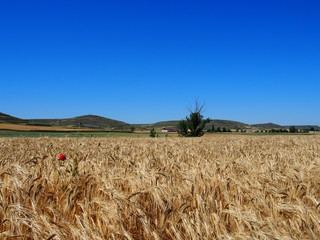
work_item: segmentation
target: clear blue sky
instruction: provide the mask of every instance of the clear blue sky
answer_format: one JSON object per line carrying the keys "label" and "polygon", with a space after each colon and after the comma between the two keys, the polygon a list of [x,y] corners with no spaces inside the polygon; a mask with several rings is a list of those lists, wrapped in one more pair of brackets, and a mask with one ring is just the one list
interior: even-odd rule
{"label": "clear blue sky", "polygon": [[0,112],[23,118],[65,118],[88,114],[95,114],[131,123],[144,123],[185,118],[194,99],[198,98],[206,103],[205,117],[234,120],[250,123],[274,122],[280,124],[320,124],[320,1],[273,0],[195,1],[120,1],[80,1],[57,0],[53,1],[11,0],[0,2],[0,79],[1,83]]}

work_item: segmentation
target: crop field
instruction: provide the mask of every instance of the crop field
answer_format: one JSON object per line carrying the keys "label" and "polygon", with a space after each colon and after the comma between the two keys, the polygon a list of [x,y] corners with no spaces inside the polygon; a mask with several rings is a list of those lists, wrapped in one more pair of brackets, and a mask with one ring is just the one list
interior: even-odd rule
{"label": "crop field", "polygon": [[[35,131],[33,130],[40,131],[74,131],[75,129],[68,128],[64,127],[56,126],[38,126],[26,125],[16,124],[4,123],[0,123],[0,129],[10,130],[23,131]],[[88,131],[88,130],[92,131],[92,129],[77,129],[75,130],[84,131]]]}
{"label": "crop field", "polygon": [[[260,136],[222,135],[218,137],[192,138],[5,138],[0,138],[0,239],[42,240],[75,239],[152,239],[156,240],[181,239],[320,239],[320,135],[298,136]],[[67,160],[60,160],[56,157],[61,153],[66,156]]]}
{"label": "crop field", "polygon": [[[130,133],[130,132],[106,132],[100,131],[102,132],[94,131],[91,132],[87,131],[74,132],[68,131],[60,131],[62,132],[54,131],[49,132],[43,131],[36,132],[32,131],[12,131],[0,130],[0,138],[3,137],[18,137],[25,138],[23,137],[34,138],[44,137],[65,138],[94,138],[98,137],[99,138],[120,137],[144,137],[144,138],[149,136],[148,132],[143,133],[139,132]],[[165,137],[165,134],[159,134],[159,137]]]}

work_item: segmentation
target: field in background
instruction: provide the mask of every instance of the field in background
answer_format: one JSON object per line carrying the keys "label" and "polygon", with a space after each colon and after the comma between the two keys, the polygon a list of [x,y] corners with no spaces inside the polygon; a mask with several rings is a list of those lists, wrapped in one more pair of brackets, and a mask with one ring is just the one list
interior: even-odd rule
{"label": "field in background", "polygon": [[[79,132],[75,131],[71,132],[72,131],[64,132],[66,131],[61,132],[57,131],[51,132],[42,131],[38,132],[30,131],[0,131],[0,138],[3,137],[28,137],[35,138],[44,137],[65,138],[80,138],[101,137],[105,138],[114,137],[149,137],[149,132],[141,133],[117,132],[97,132],[99,131],[91,132]],[[165,135],[159,135],[161,136],[159,137],[163,136]]]}
{"label": "field in background", "polygon": [[6,130],[25,131],[73,131],[77,130],[82,131],[93,131],[93,129],[77,129],[58,126],[36,126],[19,124],[1,123],[0,124],[0,129]]}
{"label": "field in background", "polygon": [[[70,138],[79,137],[148,137],[151,131],[146,129],[144,131],[138,130],[132,132],[128,130],[105,130],[101,129],[77,128],[73,128],[65,126],[35,126],[19,124],[0,123],[0,137],[72,137]],[[309,135],[320,134],[320,132],[300,133],[295,133],[259,132],[258,133],[254,132],[216,132],[214,133],[205,133],[204,137],[214,137],[222,135],[227,136],[232,134],[239,135],[301,135]],[[177,137],[179,133],[169,132],[170,133],[161,132],[161,128],[155,128],[158,137]]]}
{"label": "field in background", "polygon": [[[259,136],[221,135],[216,138],[81,138],[0,138],[0,239],[119,239],[294,239],[320,239],[320,136]],[[67,157],[66,161],[57,160],[58,153],[64,153]]]}
{"label": "field in background", "polygon": [[[70,138],[79,137],[148,137],[150,133],[148,130],[144,131],[134,131],[133,133],[127,130],[122,130],[115,131],[99,129],[95,129],[81,128],[79,129],[75,128],[71,128],[60,126],[34,126],[19,124],[0,123],[0,137],[72,137]],[[177,136],[177,133],[164,133],[157,131],[158,137],[168,137]]]}

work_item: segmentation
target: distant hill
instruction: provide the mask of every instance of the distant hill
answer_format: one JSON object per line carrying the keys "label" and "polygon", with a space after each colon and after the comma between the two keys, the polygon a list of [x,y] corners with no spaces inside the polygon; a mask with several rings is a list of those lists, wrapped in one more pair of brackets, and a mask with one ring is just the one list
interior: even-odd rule
{"label": "distant hill", "polygon": [[283,128],[290,128],[288,127],[293,126],[297,129],[308,129],[308,130],[312,128],[313,127],[316,131],[320,131],[320,127],[316,125],[291,125],[289,126],[283,126]]}
{"label": "distant hill", "polygon": [[286,127],[277,124],[271,123],[263,123],[261,124],[252,124],[251,127],[253,127],[257,128],[261,130],[268,129],[282,129]]}
{"label": "distant hill", "polygon": [[316,125],[292,125],[284,126],[272,123],[266,123],[262,124],[253,124],[250,126],[255,127],[261,130],[268,129],[288,129],[292,126],[293,126],[297,129],[302,129],[300,130],[308,129],[308,130],[312,128],[313,127],[316,131],[320,131],[320,127]]}
{"label": "distant hill", "polygon": [[125,129],[129,129],[131,125],[127,123],[95,115],[86,115],[72,118],[62,119],[23,119],[17,118],[0,112],[0,123],[22,124],[26,125],[45,126],[65,126],[69,127],[78,128],[80,123],[81,128],[106,129],[104,128]]}
{"label": "distant hill", "polygon": [[[244,128],[249,125],[248,124],[240,122],[227,120],[219,120],[215,119],[217,120],[212,120],[208,123],[207,123],[205,128],[207,129],[211,129],[213,124],[215,128],[221,127],[220,128],[226,127],[225,128],[231,129],[235,129],[240,128],[240,129]],[[169,121],[163,121],[150,124],[134,124],[135,127],[140,128],[148,129],[153,128],[157,129],[155,128],[173,127],[177,127],[179,120],[173,120]]]}
{"label": "distant hill", "polygon": [[0,112],[0,123],[6,123],[19,124],[28,123],[28,121],[26,120],[14,117]]}
{"label": "distant hill", "polygon": [[[253,124],[249,124],[241,122],[228,120],[213,119],[208,123],[206,125],[205,129],[211,129],[213,124],[216,130],[219,126],[222,130],[222,128],[233,129],[247,129],[251,127],[261,130],[270,129],[289,129],[290,126],[284,126],[272,123]],[[136,124],[132,125],[137,128],[150,129],[152,128],[159,129],[166,127],[177,127],[179,120],[172,120],[170,121],[163,121],[154,123],[146,124]],[[316,125],[295,125],[296,129],[309,129],[314,126],[315,130],[320,131],[320,127]]]}
{"label": "distant hill", "polygon": [[134,127],[142,129],[150,129],[154,128],[157,129],[167,127],[177,127],[177,126],[179,122],[180,121],[174,120],[170,121],[162,121],[154,123],[146,124],[133,124]]}
{"label": "distant hill", "polygon": [[[21,124],[25,125],[46,126],[59,126],[73,128],[77,128],[81,125],[81,128],[104,129],[118,129],[116,130],[128,129],[132,126],[138,129],[152,129],[150,128],[160,129],[166,127],[177,127],[180,120],[162,121],[154,123],[146,124],[130,124],[120,121],[116,120],[95,115],[86,115],[72,118],[58,119],[23,119],[14,117],[4,113],[0,113],[0,123]],[[287,129],[291,126],[293,126],[297,129],[309,129],[313,127],[315,130],[320,131],[320,127],[316,125],[298,125],[282,126],[274,123],[252,124],[250,125],[246,123],[236,121],[226,120],[214,119],[207,123],[205,129],[211,129],[213,124],[216,130],[219,126],[220,128],[235,129],[246,129],[250,127],[262,130],[269,129]]]}
{"label": "distant hill", "polygon": [[124,122],[111,119],[95,115],[83,115],[85,116],[73,117],[75,118],[59,119],[31,119],[31,121],[44,124],[55,126],[62,126],[79,127],[79,125],[83,128],[103,129],[105,128],[126,129],[130,128],[130,124]]}
{"label": "distant hill", "polygon": [[217,127],[221,128],[225,128],[224,127],[228,129],[242,129],[248,126],[248,124],[236,121],[226,120],[214,119],[207,123],[205,129],[211,129],[213,124],[215,129],[219,128]]}

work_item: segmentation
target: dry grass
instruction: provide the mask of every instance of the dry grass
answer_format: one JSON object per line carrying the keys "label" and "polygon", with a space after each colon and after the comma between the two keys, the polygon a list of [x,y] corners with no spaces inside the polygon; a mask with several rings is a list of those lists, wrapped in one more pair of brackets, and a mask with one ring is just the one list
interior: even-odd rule
{"label": "dry grass", "polygon": [[[184,139],[177,138],[161,139],[115,139],[50,139],[6,138],[0,139],[0,239],[145,239],[320,239],[320,136],[227,136],[216,138]],[[67,155],[68,160],[64,162],[57,160],[56,155],[61,152]]]}

